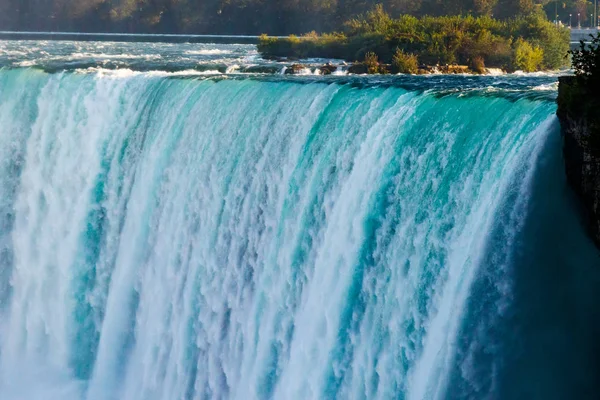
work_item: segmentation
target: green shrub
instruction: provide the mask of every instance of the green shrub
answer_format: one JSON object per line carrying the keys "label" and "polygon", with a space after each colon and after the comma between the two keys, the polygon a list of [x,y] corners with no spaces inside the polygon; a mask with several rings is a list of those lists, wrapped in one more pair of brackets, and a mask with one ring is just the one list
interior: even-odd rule
{"label": "green shrub", "polygon": [[313,31],[307,33],[303,35],[302,34],[302,38],[307,39],[316,40],[320,37],[319,36],[316,31],[313,30]]}
{"label": "green shrub", "polygon": [[559,27],[547,20],[544,16],[537,13],[535,13],[508,21],[507,25],[509,34],[516,38],[522,38],[528,41],[534,46],[540,47],[544,53],[544,59],[541,68],[548,69],[558,69],[568,65],[568,60],[566,56],[570,46],[570,33],[568,29]]}
{"label": "green shrub", "polygon": [[382,4],[377,4],[374,9],[368,12],[364,16],[348,21],[344,24],[348,33],[351,35],[357,35],[371,33],[380,33],[385,34],[392,33],[394,21],[389,14],[384,11]]}
{"label": "green shrub", "polygon": [[600,157],[600,115],[598,111],[600,107],[600,34],[595,36],[591,36],[589,44],[581,40],[579,49],[570,51],[572,66],[575,72],[575,77],[560,77],[559,94],[557,99],[558,107],[557,113],[562,119],[579,120],[586,125],[585,133],[580,136],[585,145],[596,157]]}
{"label": "green shrub", "polygon": [[544,51],[539,47],[534,47],[526,41],[520,38],[515,44],[515,66],[516,68],[526,72],[533,72],[539,70],[543,63],[544,59]]}
{"label": "green shrub", "polygon": [[577,82],[579,86],[584,87],[591,92],[595,94],[595,99],[596,103],[600,103],[600,99],[597,98],[600,96],[600,34],[591,37],[591,42],[586,44],[583,40],[580,43],[580,48],[569,52],[572,62],[572,67],[574,70],[577,77]]}
{"label": "green shrub", "polygon": [[600,33],[596,36],[591,35],[591,41],[588,45],[583,41],[580,42],[580,47],[578,50],[568,51],[572,58],[572,66],[577,77],[588,79],[593,77],[600,78]]}
{"label": "green shrub", "polygon": [[371,52],[369,52],[365,54],[364,63],[366,65],[368,74],[376,74],[380,73],[380,66],[379,62],[378,57],[375,53]]}
{"label": "green shrub", "polygon": [[401,50],[402,49],[397,49],[393,57],[392,62],[392,71],[396,73],[415,74],[417,73],[419,68],[418,59],[414,54],[408,54]]}
{"label": "green shrub", "polygon": [[486,73],[486,69],[484,60],[482,56],[474,56],[470,61],[469,66],[470,70],[479,74],[484,74]]}

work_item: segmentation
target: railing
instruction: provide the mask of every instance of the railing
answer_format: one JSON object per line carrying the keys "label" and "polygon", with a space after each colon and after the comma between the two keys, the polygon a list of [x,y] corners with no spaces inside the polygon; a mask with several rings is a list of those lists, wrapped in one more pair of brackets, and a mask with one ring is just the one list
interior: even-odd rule
{"label": "railing", "polygon": [[590,35],[596,35],[599,31],[600,33],[600,28],[571,28],[571,41],[574,42],[580,42],[578,41],[583,40],[585,41],[589,39]]}

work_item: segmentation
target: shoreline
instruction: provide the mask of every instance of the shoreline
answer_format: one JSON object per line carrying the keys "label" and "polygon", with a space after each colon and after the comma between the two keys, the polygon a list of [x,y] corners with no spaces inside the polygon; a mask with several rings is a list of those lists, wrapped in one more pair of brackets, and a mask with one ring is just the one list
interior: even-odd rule
{"label": "shoreline", "polygon": [[438,65],[432,66],[428,66],[424,65],[420,67],[417,73],[391,73],[391,66],[383,64],[381,67],[387,72],[370,73],[363,63],[351,63],[337,64],[329,63],[318,66],[297,62],[283,68],[281,74],[288,75],[296,75],[300,76],[305,75],[351,75],[360,76],[364,75],[375,76],[379,75],[384,76],[388,75],[395,76],[401,75],[412,76],[443,75],[460,75],[483,76],[501,76],[515,74],[544,74],[557,73],[556,70],[537,71],[533,72],[517,71],[507,71],[500,68],[485,68],[485,73],[474,71],[467,66],[455,64],[442,66]]}
{"label": "shoreline", "polygon": [[[79,32],[32,32],[0,31],[0,40],[45,40],[58,41],[107,42],[126,42],[175,43],[204,43],[227,44],[258,44],[261,37],[250,35],[205,35],[183,34],[148,34],[126,33],[101,33]],[[277,35],[276,38],[282,38]]]}
{"label": "shoreline", "polygon": [[347,21],[343,32],[318,33],[310,32],[300,36],[291,35],[285,38],[278,38],[261,35],[257,48],[263,58],[284,59],[328,58],[340,59],[352,64],[355,73],[381,74],[394,73],[426,74],[439,72],[448,73],[473,73],[477,74],[496,73],[500,70],[511,72],[520,70],[530,72],[554,70],[567,65],[565,57],[569,49],[569,30],[557,27],[542,16],[534,13],[507,20],[469,16],[415,17],[406,14],[394,19],[379,6],[356,20]]}

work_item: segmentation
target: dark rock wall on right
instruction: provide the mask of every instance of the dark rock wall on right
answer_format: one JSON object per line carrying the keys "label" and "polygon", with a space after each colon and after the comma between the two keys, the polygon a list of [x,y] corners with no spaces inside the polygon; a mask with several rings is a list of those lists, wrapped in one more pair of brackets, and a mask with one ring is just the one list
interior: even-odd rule
{"label": "dark rock wall on right", "polygon": [[564,139],[564,155],[566,172],[568,183],[578,196],[582,203],[589,232],[599,249],[600,247],[600,102],[598,98],[600,94],[587,87],[577,77],[568,76],[559,78],[558,108],[557,114],[560,121],[562,134]]}

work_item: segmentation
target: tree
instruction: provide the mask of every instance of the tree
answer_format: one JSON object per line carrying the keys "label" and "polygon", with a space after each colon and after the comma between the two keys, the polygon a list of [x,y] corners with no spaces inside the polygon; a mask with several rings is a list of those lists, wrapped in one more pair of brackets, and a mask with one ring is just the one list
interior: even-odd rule
{"label": "tree", "polygon": [[597,93],[600,88],[600,34],[595,36],[591,35],[591,39],[590,43],[580,42],[580,48],[569,52],[572,59],[572,66],[577,77],[581,80],[584,85]]}
{"label": "tree", "polygon": [[538,47],[533,47],[527,42],[519,38],[515,45],[515,66],[516,68],[526,72],[533,72],[539,70],[543,62],[544,53],[542,49]]}
{"label": "tree", "polygon": [[412,54],[408,54],[401,50],[402,49],[397,49],[392,59],[393,72],[398,73],[403,73],[414,74],[418,72],[418,61],[417,56]]}
{"label": "tree", "polygon": [[422,0],[390,0],[386,3],[392,15],[397,16],[404,14],[417,14],[422,7]]}
{"label": "tree", "polygon": [[530,14],[536,11],[536,4],[535,0],[499,0],[497,3],[493,13],[495,17],[502,18],[509,18],[518,15],[525,15]]}
{"label": "tree", "polygon": [[[409,14],[414,16],[435,15],[482,15],[506,18],[536,12],[540,6],[546,4],[546,11],[550,13],[548,0],[0,0],[0,29],[93,31],[124,32],[259,34],[264,32],[278,35],[297,34],[314,30],[318,32],[335,31],[342,29],[344,22],[366,14],[372,19],[387,13],[394,17]],[[564,0],[567,8],[584,7],[586,0]],[[378,12],[369,12],[379,3]],[[584,11],[583,18],[590,14]]]}
{"label": "tree", "polygon": [[476,14],[481,15],[492,15],[494,7],[496,6],[498,0],[474,0],[473,3],[473,9]]}

